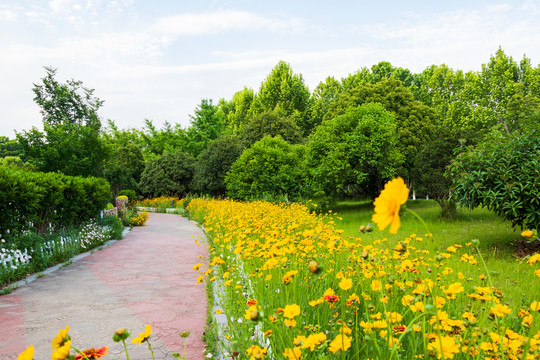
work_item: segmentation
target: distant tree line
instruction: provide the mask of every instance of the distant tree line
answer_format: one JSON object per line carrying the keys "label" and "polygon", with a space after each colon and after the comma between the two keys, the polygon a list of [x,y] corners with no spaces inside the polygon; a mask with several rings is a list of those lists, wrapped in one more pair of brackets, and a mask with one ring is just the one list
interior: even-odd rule
{"label": "distant tree line", "polygon": [[[161,128],[148,119],[142,129],[119,129],[111,119],[104,127],[97,113],[103,103],[79,81],[56,82],[54,69],[46,67],[46,76],[34,87],[35,99],[43,114],[43,131],[35,128],[17,133],[16,139],[0,138],[0,156],[8,158],[11,165],[46,172],[61,172],[67,175],[97,176],[107,179],[114,195],[124,188],[134,190],[142,196],[201,194],[230,197],[243,200],[258,199],[296,201],[312,198],[331,200],[346,197],[375,197],[388,179],[401,175],[418,196],[429,196],[439,203],[445,216],[455,215],[456,206],[486,206],[519,225],[538,227],[539,216],[530,215],[531,211],[539,213],[540,204],[524,196],[524,192],[540,195],[538,176],[540,157],[537,145],[540,141],[540,67],[533,67],[526,56],[519,63],[499,49],[479,71],[462,72],[443,65],[433,65],[418,74],[383,61],[369,68],[363,68],[341,79],[328,77],[310,92],[301,74],[295,74],[289,64],[280,60],[256,91],[245,87],[228,99],[220,99],[215,105],[211,99],[203,99],[194,112],[187,127],[165,122]],[[526,174],[519,178],[512,176],[521,172]]]}

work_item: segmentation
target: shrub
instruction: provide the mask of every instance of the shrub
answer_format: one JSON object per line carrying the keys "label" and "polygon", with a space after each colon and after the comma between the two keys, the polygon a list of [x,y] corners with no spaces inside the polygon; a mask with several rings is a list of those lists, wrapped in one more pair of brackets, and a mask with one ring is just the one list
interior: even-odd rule
{"label": "shrub", "polygon": [[121,190],[119,193],[120,196],[127,196],[130,202],[136,201],[137,200],[137,196],[135,191],[133,190]]}
{"label": "shrub", "polygon": [[524,226],[530,228],[540,228],[540,180],[540,130],[534,130],[526,134],[509,135],[501,132],[494,133],[475,148],[471,148],[453,163],[452,170],[455,175],[454,193],[459,205],[471,208],[479,206],[486,207],[505,219],[511,221],[514,226]]}
{"label": "shrub", "polygon": [[98,224],[104,227],[108,230],[108,237],[111,239],[118,239],[116,240],[122,239],[122,235],[124,228],[122,221],[116,216],[112,215],[107,215],[97,221]]}
{"label": "shrub", "polygon": [[240,157],[232,166],[225,179],[228,195],[235,199],[243,200],[254,199],[260,199],[273,200],[277,198],[286,199],[293,201],[302,197],[305,192],[305,171],[303,165],[303,158],[305,149],[305,145],[291,145],[279,136],[273,138],[268,136],[257,142],[250,148],[244,151]]}

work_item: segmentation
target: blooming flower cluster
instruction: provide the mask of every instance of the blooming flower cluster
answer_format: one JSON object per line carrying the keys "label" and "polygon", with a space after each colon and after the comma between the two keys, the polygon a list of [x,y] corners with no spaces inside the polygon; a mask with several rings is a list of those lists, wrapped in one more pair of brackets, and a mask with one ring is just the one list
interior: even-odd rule
{"label": "blooming flower cluster", "polygon": [[[300,204],[277,205],[263,202],[246,203],[226,200],[192,199],[188,206],[189,215],[203,225],[210,241],[210,267],[206,269],[202,262],[192,267],[199,275],[198,282],[218,283],[216,292],[220,297],[220,312],[227,317],[225,351],[259,359],[267,357],[293,359],[345,358],[350,359],[412,359],[416,358],[463,359],[540,359],[540,294],[530,293],[517,305],[512,305],[492,281],[474,242],[454,245],[434,253],[422,248],[424,237],[415,234],[405,237],[398,243],[391,243],[386,239],[344,238],[335,226],[335,214],[316,215]],[[376,214],[372,220],[381,228],[389,226],[394,233],[399,227],[399,209],[404,205],[407,191],[403,182],[395,179],[376,202]],[[539,276],[539,256],[529,258],[530,269]]]}

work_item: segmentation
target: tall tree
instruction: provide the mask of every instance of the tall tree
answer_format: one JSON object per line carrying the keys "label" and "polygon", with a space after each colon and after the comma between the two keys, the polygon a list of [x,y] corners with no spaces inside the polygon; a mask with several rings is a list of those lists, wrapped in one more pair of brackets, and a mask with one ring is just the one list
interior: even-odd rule
{"label": "tall tree", "polygon": [[310,101],[310,93],[308,88],[305,84],[301,74],[294,74],[290,65],[284,61],[280,61],[274,68],[262,84],[252,106],[252,113],[256,115],[265,112],[275,111],[282,116],[291,118],[298,126],[304,134],[309,134],[314,126],[310,122],[310,117],[308,113]]}
{"label": "tall tree", "polygon": [[223,117],[219,110],[218,106],[212,104],[212,99],[202,99],[200,105],[195,110],[194,115],[191,116],[191,124],[186,132],[187,138],[186,151],[196,158],[208,145],[212,141],[216,139],[223,131],[225,126]]}
{"label": "tall tree", "polygon": [[34,100],[40,107],[43,118],[43,133],[35,128],[17,134],[17,139],[21,144],[26,156],[43,171],[62,172],[68,175],[99,176],[104,162],[109,155],[101,137],[101,123],[97,112],[104,102],[93,95],[94,90],[82,87],[82,81],[69,80],[64,84],[60,83],[55,79],[56,69],[46,67],[46,76],[42,79],[41,84],[34,84],[33,91],[35,95]]}

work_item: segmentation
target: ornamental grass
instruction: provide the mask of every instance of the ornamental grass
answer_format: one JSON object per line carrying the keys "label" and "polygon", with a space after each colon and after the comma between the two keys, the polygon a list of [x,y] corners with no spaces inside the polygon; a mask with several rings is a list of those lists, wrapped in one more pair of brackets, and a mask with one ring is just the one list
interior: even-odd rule
{"label": "ornamental grass", "polygon": [[[464,246],[457,244],[437,253],[423,249],[424,242],[437,240],[431,233],[405,235],[400,242],[391,242],[384,238],[366,240],[359,237],[344,237],[336,225],[337,216],[331,212],[321,215],[310,212],[307,206],[298,204],[273,204],[262,202],[192,199],[188,206],[189,215],[203,225],[210,242],[210,268],[198,263],[192,268],[199,273],[197,283],[210,282],[221,301],[216,313],[226,317],[228,323],[222,327],[221,345],[223,352],[234,358],[263,359],[534,359],[540,359],[540,294],[526,290],[520,306],[513,306],[494,282],[478,248],[478,241],[472,239]],[[391,233],[399,230],[399,210],[406,207],[405,184],[397,178],[387,186],[375,203],[377,213],[372,219],[380,229],[389,226]],[[531,271],[540,276],[538,265],[540,255],[533,255],[528,261]]]}

